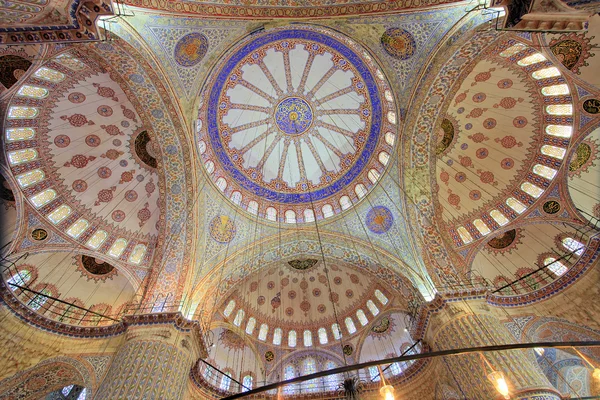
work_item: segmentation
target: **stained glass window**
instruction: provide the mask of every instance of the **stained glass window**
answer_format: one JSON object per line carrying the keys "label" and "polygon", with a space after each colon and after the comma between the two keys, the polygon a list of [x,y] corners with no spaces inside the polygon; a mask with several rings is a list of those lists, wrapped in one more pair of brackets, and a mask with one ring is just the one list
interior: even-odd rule
{"label": "stained glass window", "polygon": [[61,393],[65,396],[67,396],[70,392],[74,385],[70,385],[63,388],[62,387]]}
{"label": "stained glass window", "polygon": [[385,90],[384,93],[384,95],[387,101],[392,102],[393,102],[393,98],[392,94],[390,90]]}
{"label": "stained glass window", "polygon": [[8,154],[9,161],[11,165],[14,165],[22,163],[31,161],[37,158],[38,154],[35,149],[28,148],[26,149],[18,150],[10,152]]}
{"label": "stained glass window", "polygon": [[377,367],[378,366],[369,366],[368,369],[371,380],[376,382],[380,380],[379,371]]}
{"label": "stained glass window", "polygon": [[329,204],[325,204],[322,208],[322,211],[325,218],[326,218],[330,217],[334,215],[333,207]]}
{"label": "stained glass window", "polygon": [[536,53],[534,54],[526,57],[518,61],[517,64],[520,66],[526,66],[538,63],[546,60],[546,58],[540,53]]}
{"label": "stained glass window", "polygon": [[205,164],[206,171],[210,174],[214,171],[214,164],[211,160],[207,160]]}
{"label": "stained glass window", "polygon": [[361,324],[362,326],[366,326],[368,324],[368,320],[363,310],[362,309],[358,309],[356,313],[357,318]]}
{"label": "stained glass window", "polygon": [[231,194],[231,198],[232,202],[238,205],[240,204],[242,200],[242,196],[241,192],[237,191],[235,191]]}
{"label": "stained glass window", "polygon": [[565,95],[569,94],[569,89],[568,85],[564,84],[558,84],[560,85],[555,85],[542,88],[541,93],[545,96]]}
{"label": "stained glass window", "polygon": [[267,219],[272,221],[276,221],[277,217],[277,210],[273,207],[268,207],[266,210],[266,217]]}
{"label": "stained glass window", "polygon": [[572,115],[573,113],[573,108],[572,104],[553,104],[555,105],[550,105],[546,106],[546,111],[548,114],[555,115]]}
{"label": "stained glass window", "polygon": [[30,200],[36,208],[39,208],[43,206],[51,201],[56,198],[57,194],[55,190],[53,189],[47,189],[31,197]]}
{"label": "stained glass window", "polygon": [[387,116],[388,122],[392,124],[396,124],[396,113],[392,111],[388,111]]}
{"label": "stained glass window", "polygon": [[234,309],[235,307],[235,302],[234,300],[230,300],[224,311],[224,315],[225,317],[229,317]]}
{"label": "stained glass window", "polygon": [[350,196],[344,195],[339,200],[340,206],[342,210],[344,210],[348,209],[351,205],[351,201],[349,197]]}
{"label": "stained glass window", "polygon": [[45,67],[40,67],[33,75],[37,78],[38,78],[54,82],[59,82],[65,79],[65,75],[62,73],[53,69],[52,69]]}
{"label": "stained glass window", "polygon": [[374,184],[377,182],[380,177],[380,173],[376,170],[374,169],[370,169],[368,173],[368,179]]}
{"label": "stained glass window", "polygon": [[566,138],[570,138],[572,134],[572,127],[570,126],[556,125],[548,125],[545,129],[547,134],[554,136]]}
{"label": "stained glass window", "polygon": [[36,294],[28,303],[28,305],[32,310],[36,311],[38,310],[47,302],[48,298],[47,296],[51,296],[51,292],[46,289],[40,290],[40,294]]}
{"label": "stained glass window", "polygon": [[529,182],[525,182],[521,184],[521,189],[532,197],[537,198],[544,192],[544,190],[535,185],[534,185]]}
{"label": "stained glass window", "polygon": [[389,301],[389,299],[378,289],[376,289],[374,293],[376,298],[382,303],[380,304],[386,305]]}
{"label": "stained glass window", "polygon": [[473,222],[473,224],[480,233],[485,236],[491,232],[488,226],[480,219],[475,219]]}
{"label": "stained glass window", "polygon": [[546,68],[539,70],[538,70],[532,73],[532,77],[537,80],[542,79],[553,77],[560,76],[560,74],[559,70],[555,67],[548,67],[550,68]]}
{"label": "stained glass window", "polygon": [[495,209],[490,211],[490,216],[501,226],[503,226],[509,223],[509,221],[504,214],[503,214],[499,211]]}
{"label": "stained glass window", "polygon": [[[284,379],[286,380],[293,379],[295,376],[295,370],[293,366],[291,365],[287,365],[284,370]],[[295,390],[296,386],[297,385],[287,385],[283,387],[283,390],[284,394],[293,394]]]}
{"label": "stained glass window", "polygon": [[346,317],[344,322],[349,333],[352,334],[356,332],[356,328],[354,322],[351,317]]}
{"label": "stained glass window", "polygon": [[560,276],[567,272],[568,268],[560,261],[557,261],[557,259],[553,257],[547,257],[544,261],[544,266],[545,266],[557,276]]}
{"label": "stained glass window", "polygon": [[39,169],[36,169],[21,175],[17,176],[17,180],[20,186],[24,188],[34,184],[44,179],[45,175],[43,171]]}
{"label": "stained glass window", "polygon": [[304,212],[304,221],[307,222],[314,222],[315,219],[313,210],[311,209],[305,209]]}
{"label": "stained glass window", "polygon": [[380,152],[378,157],[380,162],[385,166],[388,162],[390,157],[388,153],[384,151],[383,151],[381,152]]}
{"label": "stained glass window", "polygon": [[292,330],[288,332],[288,346],[291,347],[296,347],[296,331]]}
{"label": "stained glass window", "polygon": [[533,168],[533,172],[538,175],[550,180],[554,178],[557,172],[558,171],[554,169],[540,164],[536,164]]}
{"label": "stained glass window", "polygon": [[91,237],[87,242],[87,246],[93,249],[98,249],[104,242],[108,236],[107,232],[103,230],[97,230]]}
{"label": "stained glass window", "polygon": [[231,383],[231,374],[229,371],[222,376],[221,382],[219,388],[224,391],[228,391]]}
{"label": "stained glass window", "polygon": [[251,335],[253,332],[255,328],[256,323],[256,319],[254,317],[250,317],[248,320],[245,331],[248,335]]}
{"label": "stained glass window", "polygon": [[245,316],[245,313],[243,309],[239,309],[237,312],[233,322],[233,324],[239,327],[241,324]]}
{"label": "stained glass window", "polygon": [[471,234],[468,231],[467,229],[462,226],[461,226],[457,228],[457,231],[460,237],[464,244],[467,244],[473,241]]}
{"label": "stained glass window", "polygon": [[63,204],[57,208],[48,215],[48,219],[54,224],[58,224],[71,214],[72,210],[68,205]]}
{"label": "stained glass window", "polygon": [[21,128],[10,128],[6,130],[6,137],[8,141],[12,141],[27,140],[33,138],[35,135],[35,130],[32,128],[19,127]]}
{"label": "stained glass window", "polygon": [[36,98],[43,98],[47,96],[49,92],[47,89],[35,86],[25,85],[18,90],[17,95],[22,96]]}
{"label": "stained glass window", "polygon": [[516,43],[516,44],[510,47],[503,51],[499,54],[501,57],[510,57],[522,51],[523,50],[527,47],[525,44],[521,43]]}
{"label": "stained glass window", "polygon": [[248,203],[247,210],[250,213],[256,215],[258,212],[258,203],[255,201],[253,200]]}
{"label": "stained glass window", "polygon": [[216,182],[217,187],[222,191],[226,191],[225,190],[227,187],[227,182],[223,177],[219,177]]}
{"label": "stained glass window", "polygon": [[341,332],[341,330],[338,324],[337,323],[333,323],[335,324],[332,324],[332,330],[333,336],[335,340],[340,340],[342,335]]}
{"label": "stained glass window", "polygon": [[283,333],[281,328],[275,328],[274,331],[273,340],[273,344],[276,345],[280,345],[281,343],[282,337],[282,333]]}
{"label": "stained glass window", "polygon": [[526,206],[522,203],[516,199],[512,197],[511,197],[506,200],[506,204],[512,209],[519,214],[520,214],[526,210]]}
{"label": "stained glass window", "polygon": [[31,279],[31,275],[30,271],[26,270],[21,270],[16,273],[10,277],[7,281],[8,287],[15,291],[16,287],[11,285],[25,286],[26,283]]}
{"label": "stained glass window", "polygon": [[356,194],[359,198],[361,198],[365,196],[367,192],[365,187],[364,185],[359,183],[359,184],[356,185],[354,190]]}
{"label": "stained glass window", "polygon": [[584,244],[570,237],[565,237],[567,238],[562,239],[562,243],[566,249],[580,256],[582,255],[585,249],[585,248]]}
{"label": "stained glass window", "polygon": [[542,145],[541,150],[542,154],[546,155],[562,160],[564,157],[566,153],[566,149],[560,147],[548,145]]}
{"label": "stained glass window", "polygon": [[200,154],[204,154],[206,150],[206,143],[202,140],[201,139],[198,143],[198,147],[199,147]]}
{"label": "stained glass window", "polygon": [[108,252],[109,255],[116,258],[120,257],[123,252],[128,244],[127,240],[123,238],[120,238],[115,241],[111,247]]}
{"label": "stained glass window", "polygon": [[77,400],[86,400],[87,396],[87,390],[88,389],[84,388],[78,397]]}
{"label": "stained glass window", "polygon": [[366,304],[367,304],[367,307],[373,316],[377,316],[379,314],[379,310],[378,308],[372,300],[368,300]]}
{"label": "stained glass window", "polygon": [[8,117],[10,119],[30,119],[35,118],[38,114],[38,109],[34,107],[16,106],[12,106],[9,108]]}
{"label": "stained glass window", "polygon": [[[304,358],[303,367],[303,375],[309,375],[317,372],[315,359],[311,357]],[[305,383],[306,390],[309,392],[314,392],[318,390],[317,379],[311,379]]]}
{"label": "stained glass window", "polygon": [[286,210],[285,214],[285,222],[288,223],[296,223],[296,213],[292,210]]}
{"label": "stained glass window", "polygon": [[398,375],[402,373],[402,368],[400,364],[401,363],[395,362],[397,363],[392,363],[390,367],[391,373],[394,375]]}
{"label": "stained glass window", "polygon": [[143,257],[145,254],[147,249],[145,245],[141,244],[137,244],[134,248],[129,258],[129,262],[133,263],[134,264],[138,264],[142,261]]}
{"label": "stained glass window", "polygon": [[393,146],[395,142],[395,134],[391,132],[386,132],[385,136],[385,140],[389,145]]}
{"label": "stained glass window", "polygon": [[312,340],[312,332],[309,330],[305,330],[303,333],[303,337],[304,347],[311,347],[313,343]]}
{"label": "stained glass window", "polygon": [[322,327],[318,329],[318,331],[319,343],[324,345],[328,343],[328,337],[327,332],[325,328]]}
{"label": "stained glass window", "polygon": [[[339,385],[339,382],[340,378],[339,374],[332,374],[326,376],[324,381],[325,385],[325,390],[328,391],[332,391],[337,389]],[[331,370],[336,368],[337,367],[335,363],[329,360],[326,364],[326,370]]]}
{"label": "stained glass window", "polygon": [[64,53],[56,57],[56,61],[61,64],[73,70],[80,70],[85,68],[85,64],[78,59],[74,57],[69,54]]}
{"label": "stained glass window", "polygon": [[267,324],[261,324],[259,331],[258,338],[259,340],[264,341],[266,340],[267,335],[269,328]]}
{"label": "stained glass window", "polygon": [[242,392],[245,392],[252,389],[253,387],[253,377],[250,375],[245,375],[243,378],[242,382],[243,388],[242,387]]}

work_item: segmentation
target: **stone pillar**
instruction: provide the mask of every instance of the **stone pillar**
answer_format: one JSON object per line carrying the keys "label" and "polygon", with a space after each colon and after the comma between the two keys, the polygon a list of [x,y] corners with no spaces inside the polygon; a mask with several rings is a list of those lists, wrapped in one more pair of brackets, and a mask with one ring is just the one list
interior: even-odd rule
{"label": "stone pillar", "polygon": [[108,372],[100,386],[95,399],[161,400],[166,399],[172,400],[183,399],[184,390],[187,386],[190,369],[198,358],[207,356],[197,323],[184,319],[180,313],[162,313],[134,316],[125,316],[124,321],[127,326],[126,338],[113,359]]}
{"label": "stone pillar", "polygon": [[[433,317],[430,325],[431,331],[427,336],[433,351],[516,343],[516,339],[510,333],[497,316],[483,313],[474,313],[470,306],[467,311],[456,305],[446,305],[445,309],[440,311],[441,316]],[[560,395],[549,382],[536,361],[532,349],[495,352],[487,352],[483,354],[489,363],[495,370],[503,372],[508,384],[511,400],[561,400]],[[490,369],[478,352],[460,355],[446,356],[443,361],[462,392],[469,399],[503,399],[487,378]],[[481,304],[479,308],[487,309],[486,304]]]}

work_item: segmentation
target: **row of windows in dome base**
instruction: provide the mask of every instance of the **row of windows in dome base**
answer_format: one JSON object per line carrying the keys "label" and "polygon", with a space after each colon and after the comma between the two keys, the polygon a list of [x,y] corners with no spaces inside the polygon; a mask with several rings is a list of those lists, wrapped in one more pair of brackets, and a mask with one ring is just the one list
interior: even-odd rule
{"label": "row of windows in dome base", "polygon": [[[333,374],[320,378],[311,380],[297,384],[288,385],[283,388],[282,393],[286,395],[305,393],[335,391],[338,389],[344,378],[342,374]],[[303,359],[301,364],[295,365],[289,364],[284,367],[284,380],[288,380],[299,376],[303,376],[326,370],[331,370],[340,366],[332,361],[326,361],[319,371],[315,358],[309,356]],[[232,372],[229,371],[224,374],[220,374],[210,366],[205,365],[202,375],[207,382],[223,391],[236,391],[232,386]],[[412,360],[409,361],[392,363],[383,374],[387,377],[390,377],[399,375],[416,361]],[[375,365],[364,370],[359,370],[359,375],[364,381],[379,382],[381,379],[379,370]],[[240,379],[242,386],[240,391],[245,392],[254,389],[255,378],[252,374],[247,373]],[[421,344],[417,343],[413,348],[406,352],[406,355],[413,355],[421,352]]]}
{"label": "row of windows in dome base", "polygon": [[[325,346],[329,341],[328,334],[326,328],[322,327],[317,330],[319,343]],[[310,330],[304,330],[303,335],[303,343],[304,347],[309,347],[313,346],[313,332]],[[353,318],[349,316],[344,319],[344,323],[349,334],[354,334],[357,330]],[[250,317],[246,323],[245,333],[251,336],[255,330],[257,322],[254,317]],[[279,345],[282,343],[283,329],[278,327],[273,330],[273,345]],[[258,332],[258,339],[262,341],[266,341],[269,330],[269,325],[262,323]],[[297,332],[293,330],[288,331],[287,343],[289,347],[297,347]],[[246,314],[243,309],[239,309],[235,315],[233,320],[233,324],[239,327],[242,323]],[[361,308],[356,313],[356,317],[362,326],[366,326],[369,322],[367,315]],[[380,311],[375,303],[370,299],[366,302],[366,306],[373,317],[377,316]],[[340,340],[342,336],[342,332],[338,324],[334,323],[331,327],[334,340]],[[235,308],[235,301],[231,300],[223,311],[224,317],[229,317],[233,312]],[[390,300],[378,289],[374,293],[375,296],[382,305],[386,305]]]}
{"label": "row of windows in dome base", "polygon": [[[299,220],[295,211],[291,210],[285,210],[284,215],[283,222],[287,223],[310,222],[315,222],[315,214],[313,209],[307,208],[302,213],[302,220]],[[267,220],[278,221],[278,210],[274,207],[270,206],[265,209],[264,215]],[[338,204],[342,211],[352,207],[352,200],[348,195],[344,195],[339,198]],[[359,183],[354,186],[354,193],[360,201],[368,192],[364,184]],[[335,215],[334,207],[330,204],[326,204],[322,206],[321,211],[324,218],[328,218]],[[367,175],[370,182],[374,185],[382,175],[377,169],[371,168]],[[256,216],[259,212],[259,204],[256,200],[251,200],[246,207],[247,211]],[[243,198],[242,192],[237,191],[233,191],[230,197],[231,201],[237,205],[241,205]],[[382,151],[378,154],[378,159],[384,168],[388,164],[390,157],[389,153]],[[228,186],[228,181],[223,177],[219,177],[215,182],[217,187],[224,193]],[[389,145],[393,145],[396,136],[391,132],[387,132],[385,138]],[[205,163],[206,170],[210,175],[214,170],[214,165],[213,161],[209,160]]]}
{"label": "row of windows in dome base", "polygon": [[[545,126],[545,134],[562,138],[570,138],[572,134],[572,126],[550,124]],[[566,148],[550,145],[544,145],[539,149],[542,154],[558,160],[563,160],[567,152]],[[573,104],[556,104],[546,106],[546,113],[559,116],[571,116],[573,112]],[[547,96],[568,95],[570,92],[567,84],[552,84],[541,89],[542,95]],[[562,76],[557,67],[547,67],[531,72],[532,77],[537,80]],[[558,171],[545,165],[535,164],[532,169],[533,173],[550,181],[554,179]],[[524,67],[541,63],[548,59],[540,53],[535,53],[518,60],[517,65]],[[534,199],[539,198],[545,190],[530,182],[525,182],[520,185],[521,190]],[[528,207],[514,197],[509,197],[504,203],[518,214],[522,214]],[[493,231],[480,217],[471,221],[482,237],[487,235]],[[525,50],[527,46],[521,43],[517,43],[499,54],[503,57],[511,57]],[[494,209],[488,213],[500,227],[509,223],[509,219],[498,210]],[[458,226],[457,231],[463,244],[470,244],[474,238],[464,226]]]}

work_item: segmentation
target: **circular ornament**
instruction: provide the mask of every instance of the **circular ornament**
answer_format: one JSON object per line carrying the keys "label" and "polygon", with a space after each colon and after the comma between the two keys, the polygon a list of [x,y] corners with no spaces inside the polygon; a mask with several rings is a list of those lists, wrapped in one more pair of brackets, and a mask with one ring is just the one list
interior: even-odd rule
{"label": "circular ornament", "polygon": [[178,64],[184,67],[190,67],[194,66],[200,62],[206,54],[208,50],[209,44],[207,37],[201,33],[195,32],[186,35],[179,40],[176,45],[174,51],[174,58],[177,63]]}
{"label": "circular ornament", "polygon": [[596,114],[600,113],[600,100],[596,99],[589,99],[584,101],[582,106],[584,110],[585,111],[590,114]]}
{"label": "circular ornament", "polygon": [[70,94],[69,93],[68,100],[71,102],[75,104],[81,103],[85,101],[86,100],[86,96],[83,94],[79,92],[74,92]]}
{"label": "circular ornament", "polygon": [[220,243],[228,243],[234,238],[236,233],[236,229],[235,225],[231,219],[227,216],[221,215],[213,218],[209,226],[209,230],[211,235],[214,240]]}
{"label": "circular ornament", "polygon": [[68,146],[70,144],[70,140],[69,136],[65,135],[57,135],[54,140],[54,144],[58,147],[60,148],[64,148]]}
{"label": "circular ornament", "polygon": [[380,41],[385,51],[392,57],[402,60],[406,60],[413,56],[416,50],[416,43],[414,37],[406,30],[399,28],[389,28],[382,34]]}
{"label": "circular ornament", "polygon": [[73,190],[79,193],[83,192],[88,189],[87,188],[88,186],[86,181],[85,180],[77,179],[79,180],[75,180],[72,185]]}
{"label": "circular ornament", "polygon": [[558,213],[561,209],[561,207],[560,203],[554,200],[550,200],[550,201],[545,202],[542,207],[544,212],[548,214],[554,214]]}
{"label": "circular ornament", "polygon": [[288,97],[281,101],[277,106],[275,110],[275,120],[280,131],[290,135],[298,135],[307,131],[311,125],[313,118],[313,114],[312,110],[307,102],[301,98],[297,97]]}
{"label": "circular ornament", "polygon": [[125,213],[121,210],[114,210],[111,215],[112,219],[116,222],[122,222],[125,218]]}
{"label": "circular ornament", "polygon": [[353,351],[353,347],[349,344],[347,344],[343,346],[343,353],[348,356],[352,355]]}
{"label": "circular ornament", "polygon": [[272,362],[274,360],[275,356],[273,352],[273,351],[268,350],[270,351],[265,352],[265,360],[268,362]]}
{"label": "circular ornament", "polygon": [[32,240],[33,239],[37,241],[41,241],[45,240],[48,236],[48,234],[46,230],[41,228],[35,228],[31,233]]}
{"label": "circular ornament", "polygon": [[366,224],[370,231],[376,234],[381,234],[386,232],[390,229],[392,225],[394,220],[393,215],[390,210],[386,207],[382,206],[375,206],[367,213],[366,218]]}

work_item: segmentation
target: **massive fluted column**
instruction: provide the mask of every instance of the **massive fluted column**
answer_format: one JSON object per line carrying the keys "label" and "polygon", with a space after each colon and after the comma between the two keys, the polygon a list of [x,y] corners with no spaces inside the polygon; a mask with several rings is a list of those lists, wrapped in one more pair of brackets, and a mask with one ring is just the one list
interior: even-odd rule
{"label": "massive fluted column", "polygon": [[[455,304],[448,305],[432,317],[427,337],[433,351],[516,343],[515,339],[501,322],[499,317],[485,311],[490,309],[482,303],[473,307],[470,305],[464,308]],[[493,368],[504,373],[509,386],[511,400],[560,400],[560,396],[550,383],[535,360],[533,350],[514,350],[498,352],[488,352],[483,355]],[[488,379],[489,367],[479,354],[473,353],[444,357],[444,364],[467,399],[489,400],[502,398]]]}
{"label": "massive fluted column", "polygon": [[183,392],[187,384],[190,369],[198,358],[206,356],[198,325],[183,318],[180,313],[164,313],[125,317],[125,322],[128,326],[125,339],[112,362],[110,368],[97,393],[96,399],[160,400],[167,399],[172,400],[183,399]]}

